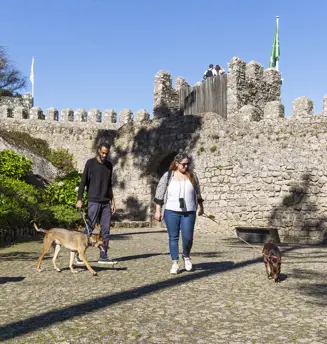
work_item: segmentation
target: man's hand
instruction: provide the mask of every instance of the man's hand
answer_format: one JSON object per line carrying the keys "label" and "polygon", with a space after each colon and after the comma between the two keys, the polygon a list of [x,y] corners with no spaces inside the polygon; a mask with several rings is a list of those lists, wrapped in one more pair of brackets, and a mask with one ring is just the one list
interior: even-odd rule
{"label": "man's hand", "polygon": [[113,201],[111,204],[111,211],[113,215],[116,211],[115,203]]}
{"label": "man's hand", "polygon": [[160,210],[156,210],[156,211],[153,218],[157,221],[160,222],[162,220],[161,211]]}
{"label": "man's hand", "polygon": [[81,209],[83,205],[83,204],[82,200],[78,200],[76,206],[78,209]]}

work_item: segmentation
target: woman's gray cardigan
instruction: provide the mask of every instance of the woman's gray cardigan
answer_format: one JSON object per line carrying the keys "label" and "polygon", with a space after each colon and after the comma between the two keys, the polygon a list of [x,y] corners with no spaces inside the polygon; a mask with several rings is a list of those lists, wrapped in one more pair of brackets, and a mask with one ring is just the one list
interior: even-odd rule
{"label": "woman's gray cardigan", "polygon": [[[164,207],[167,201],[168,192],[167,194],[168,187],[174,175],[174,171],[169,171],[164,173],[159,182],[156,191],[154,201],[154,203],[159,204],[162,208],[163,206],[162,212],[164,209]],[[194,187],[196,196],[196,204],[200,203],[198,202],[203,202],[201,195],[199,182],[197,176],[193,172],[194,176],[194,179],[195,183]]]}

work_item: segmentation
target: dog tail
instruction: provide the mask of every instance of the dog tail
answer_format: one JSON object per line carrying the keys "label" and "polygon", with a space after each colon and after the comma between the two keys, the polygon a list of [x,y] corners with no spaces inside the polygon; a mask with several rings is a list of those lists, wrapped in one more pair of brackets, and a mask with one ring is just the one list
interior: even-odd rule
{"label": "dog tail", "polygon": [[48,231],[41,228],[38,228],[36,224],[34,223],[33,222],[35,230],[39,232],[43,232],[45,233]]}

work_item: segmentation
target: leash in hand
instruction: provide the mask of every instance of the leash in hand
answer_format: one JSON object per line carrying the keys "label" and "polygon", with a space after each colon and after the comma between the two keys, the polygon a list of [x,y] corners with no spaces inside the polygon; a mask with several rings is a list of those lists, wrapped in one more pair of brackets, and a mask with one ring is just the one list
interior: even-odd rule
{"label": "leash in hand", "polygon": [[89,228],[89,226],[86,219],[85,212],[83,209],[79,209],[80,216],[83,220],[85,224],[88,234],[88,238],[89,237],[91,236],[91,232]]}

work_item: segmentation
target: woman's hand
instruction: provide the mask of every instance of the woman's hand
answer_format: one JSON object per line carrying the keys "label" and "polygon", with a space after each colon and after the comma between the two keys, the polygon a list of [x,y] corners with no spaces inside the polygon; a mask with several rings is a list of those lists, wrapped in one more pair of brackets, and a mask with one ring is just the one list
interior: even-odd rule
{"label": "woman's hand", "polygon": [[153,218],[157,221],[160,222],[162,218],[161,213],[161,211],[160,210],[156,210],[156,211]]}

